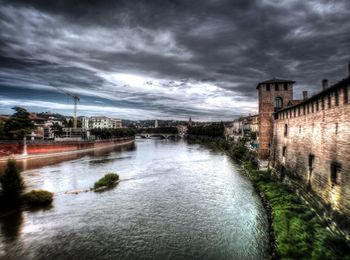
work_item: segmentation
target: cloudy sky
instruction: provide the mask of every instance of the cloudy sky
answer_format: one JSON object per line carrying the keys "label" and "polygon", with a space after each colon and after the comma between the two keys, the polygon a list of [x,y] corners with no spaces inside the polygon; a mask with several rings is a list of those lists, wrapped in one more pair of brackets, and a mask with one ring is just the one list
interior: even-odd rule
{"label": "cloudy sky", "polygon": [[295,98],[303,88],[313,92],[319,90],[321,78],[328,78],[332,84],[345,77],[347,72],[346,66],[350,59],[350,0],[327,1],[323,0],[182,0],[152,0],[98,1],[58,0],[52,1],[40,0],[0,0],[0,113],[5,114],[11,113],[11,107],[18,105],[25,107],[31,111],[49,111],[71,115],[73,101],[61,92],[67,91],[80,96],[79,115],[93,115],[102,114],[125,119],[185,119],[191,116],[196,120],[226,120],[257,111],[257,101],[256,84],[260,81],[278,77],[297,81],[295,89]]}

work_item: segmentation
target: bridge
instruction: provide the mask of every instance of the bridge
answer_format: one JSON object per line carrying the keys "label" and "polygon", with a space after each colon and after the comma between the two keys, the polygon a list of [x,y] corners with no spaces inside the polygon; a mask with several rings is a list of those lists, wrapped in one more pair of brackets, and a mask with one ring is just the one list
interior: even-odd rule
{"label": "bridge", "polygon": [[173,139],[182,138],[182,136],[178,134],[161,133],[141,133],[136,135],[136,137],[142,138],[145,139],[157,138],[164,139]]}

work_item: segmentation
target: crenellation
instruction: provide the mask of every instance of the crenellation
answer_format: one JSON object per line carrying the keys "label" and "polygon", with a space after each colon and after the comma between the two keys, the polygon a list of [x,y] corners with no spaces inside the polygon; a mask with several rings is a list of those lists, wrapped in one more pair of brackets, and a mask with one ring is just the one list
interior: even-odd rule
{"label": "crenellation", "polygon": [[[305,93],[303,100],[295,102],[292,97],[292,85],[285,94],[278,86],[278,91],[273,92],[272,87],[269,95],[265,95],[259,88],[259,115],[261,120],[259,146],[259,158],[264,159],[267,154],[272,167],[278,170],[282,176],[286,175],[295,180],[308,191],[312,192],[323,204],[340,214],[344,214],[350,224],[350,114],[349,93],[350,77],[349,77],[332,86],[328,87],[328,83],[322,82],[323,90],[315,95],[307,98]],[[277,110],[274,102],[278,96],[289,101]],[[273,144],[269,148],[266,143]]]}

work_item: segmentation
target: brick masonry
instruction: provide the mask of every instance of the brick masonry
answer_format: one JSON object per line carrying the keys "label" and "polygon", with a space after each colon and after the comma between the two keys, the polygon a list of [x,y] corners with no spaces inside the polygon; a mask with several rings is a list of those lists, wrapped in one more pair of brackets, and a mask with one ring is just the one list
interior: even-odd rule
{"label": "brick masonry", "polygon": [[[269,131],[272,136],[270,159],[271,166],[283,176],[287,176],[297,181],[298,185],[302,186],[307,193],[312,194],[324,205],[325,209],[328,208],[350,224],[350,102],[349,98],[350,92],[350,76],[340,82],[324,90],[316,95],[297,104],[288,106],[276,112],[269,118],[274,125],[264,124],[260,125],[265,131]],[[259,91],[259,109],[262,113],[266,110],[271,111],[271,104],[267,105],[260,103],[260,88]],[[262,115],[262,123],[268,120]]]}
{"label": "brick masonry", "polygon": [[276,98],[281,98],[281,108],[287,107],[287,105],[293,98],[293,81],[273,79],[271,80],[259,83],[257,87],[259,94],[259,133],[258,137],[259,143],[259,151],[258,151],[260,159],[268,159],[270,152],[270,147],[272,143],[273,133],[273,115],[275,111],[275,105]]}

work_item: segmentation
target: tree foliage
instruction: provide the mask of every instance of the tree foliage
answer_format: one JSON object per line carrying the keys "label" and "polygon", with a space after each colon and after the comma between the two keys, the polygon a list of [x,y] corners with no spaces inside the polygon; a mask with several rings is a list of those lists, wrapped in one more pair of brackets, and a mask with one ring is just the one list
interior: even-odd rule
{"label": "tree foliage", "polygon": [[2,195],[6,200],[8,202],[17,201],[20,197],[20,196],[23,191],[24,187],[24,183],[20,173],[16,165],[16,161],[14,160],[9,160],[7,164],[7,169],[6,167],[5,173],[0,176],[0,181],[2,188]]}
{"label": "tree foliage", "polygon": [[199,126],[189,127],[188,130],[188,135],[202,136],[215,137],[220,137],[224,136],[224,130],[225,128],[223,123],[222,122],[220,123],[213,123],[209,125],[203,126]]}
{"label": "tree foliage", "polygon": [[136,132],[135,129],[131,128],[127,128],[109,129],[104,129],[96,128],[98,129],[94,129],[90,130],[91,135],[93,135],[98,139],[107,139],[125,137],[130,137],[135,136]]}
{"label": "tree foliage", "polygon": [[4,129],[5,135],[10,139],[23,139],[24,136],[31,133],[35,128],[35,127],[31,119],[29,118],[30,114],[26,109],[19,107],[13,107],[13,108],[16,112],[12,114],[8,121],[5,122]]}
{"label": "tree foliage", "polygon": [[0,122],[0,140],[8,139],[7,138],[5,131],[4,124],[3,122]]}

